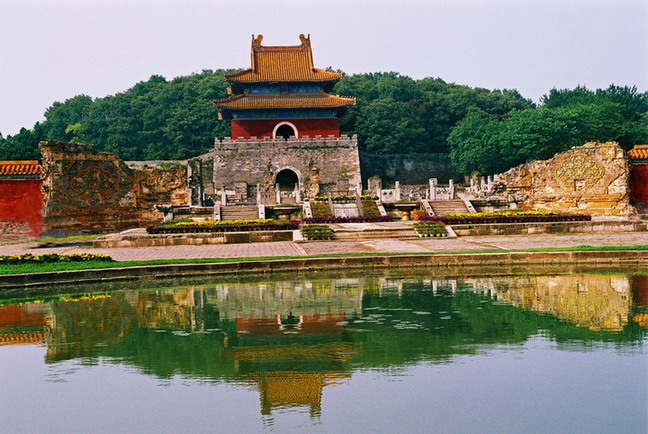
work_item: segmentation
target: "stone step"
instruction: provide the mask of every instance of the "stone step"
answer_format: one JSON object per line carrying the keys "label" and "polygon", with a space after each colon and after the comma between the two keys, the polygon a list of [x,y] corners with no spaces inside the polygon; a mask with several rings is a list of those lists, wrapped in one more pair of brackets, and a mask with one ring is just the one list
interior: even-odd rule
{"label": "stone step", "polygon": [[418,237],[414,230],[398,229],[391,230],[387,229],[388,230],[370,230],[358,231],[338,230],[334,231],[338,240],[353,240],[376,239],[413,239]]}
{"label": "stone step", "polygon": [[459,199],[454,200],[434,201],[428,201],[436,216],[437,215],[444,215],[452,213],[466,213],[470,212],[466,206],[463,200]]}
{"label": "stone step", "polygon": [[258,210],[258,206],[243,206],[228,205],[221,207],[221,220],[250,220],[259,218]]}

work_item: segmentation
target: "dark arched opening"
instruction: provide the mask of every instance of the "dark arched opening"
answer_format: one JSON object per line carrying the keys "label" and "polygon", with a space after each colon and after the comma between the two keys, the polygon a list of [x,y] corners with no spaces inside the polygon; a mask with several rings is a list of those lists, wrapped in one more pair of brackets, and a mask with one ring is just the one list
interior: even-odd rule
{"label": "dark arched opening", "polygon": [[278,127],[275,134],[276,139],[277,138],[282,138],[285,140],[292,136],[296,136],[296,132],[294,128],[290,125],[286,124],[284,124]]}
{"label": "dark arched opening", "polygon": [[276,177],[276,182],[279,186],[280,191],[288,192],[294,190],[298,183],[298,175],[292,170],[288,169],[284,169],[279,172]]}

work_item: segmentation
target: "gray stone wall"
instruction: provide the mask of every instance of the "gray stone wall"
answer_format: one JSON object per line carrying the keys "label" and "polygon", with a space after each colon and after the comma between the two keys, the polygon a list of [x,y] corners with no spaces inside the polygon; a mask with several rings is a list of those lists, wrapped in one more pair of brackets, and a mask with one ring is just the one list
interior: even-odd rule
{"label": "gray stone wall", "polygon": [[363,183],[366,187],[368,178],[375,176],[380,177],[383,183],[383,188],[392,188],[396,181],[410,185],[427,184],[430,178],[437,178],[440,184],[447,184],[448,180],[458,175],[452,165],[448,154],[376,154],[361,152],[360,157]]}
{"label": "gray stone wall", "polygon": [[[227,190],[234,191],[236,183],[246,183],[252,186],[260,185],[264,203],[274,203],[276,176],[281,170],[290,169],[297,174],[300,187],[304,193],[304,197],[312,197],[324,194],[344,194],[354,192],[360,183],[360,162],[356,136],[350,137],[343,135],[339,138],[334,136],[310,138],[306,136],[298,139],[281,140],[261,139],[236,139],[226,138],[220,141],[216,140],[214,149],[200,158],[203,168],[209,160],[213,161],[213,191]],[[209,181],[203,178],[203,183]]]}

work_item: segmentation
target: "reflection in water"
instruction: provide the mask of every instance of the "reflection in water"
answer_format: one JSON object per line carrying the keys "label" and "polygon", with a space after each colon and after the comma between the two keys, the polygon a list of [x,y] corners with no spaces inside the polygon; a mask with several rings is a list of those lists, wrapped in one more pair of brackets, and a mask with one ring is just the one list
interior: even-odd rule
{"label": "reflection in water", "polygon": [[449,363],[458,355],[481,353],[487,344],[517,344],[539,334],[557,342],[610,342],[628,348],[642,344],[648,325],[648,278],[644,276],[560,275],[439,280],[377,276],[351,279],[325,279],[256,283],[214,283],[153,290],[127,290],[77,297],[62,297],[0,306],[0,344],[10,345],[44,343],[47,363],[83,358],[85,364],[104,360],[137,367],[141,372],[166,379],[177,375],[204,380],[254,385],[260,393],[261,413],[269,416],[273,410],[294,407],[308,408],[314,418],[320,414],[323,388],[343,382],[357,369],[398,369],[422,362]]}

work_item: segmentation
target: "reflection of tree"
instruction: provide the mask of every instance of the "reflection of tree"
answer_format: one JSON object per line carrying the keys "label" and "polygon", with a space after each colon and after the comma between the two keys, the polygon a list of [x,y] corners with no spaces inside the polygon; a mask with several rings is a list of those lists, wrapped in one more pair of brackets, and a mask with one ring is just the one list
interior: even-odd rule
{"label": "reflection of tree", "polygon": [[[615,342],[618,346],[638,343],[646,336],[646,331],[627,319],[632,317],[628,279],[614,276],[536,276],[532,277],[437,281],[408,278],[319,279],[314,281],[212,284],[204,287],[114,292],[109,297],[70,301],[56,300],[47,306],[48,362],[81,357],[87,361],[102,357],[136,367],[146,374],[166,379],[178,375],[209,380],[254,384],[259,390],[264,415],[281,406],[308,406],[313,414],[319,413],[323,388],[359,368],[397,368],[420,362],[448,363],[458,356],[478,353],[486,345],[522,343],[539,333],[555,341],[577,341],[585,347],[592,342]],[[622,318],[614,334],[603,329],[610,318]]]}
{"label": "reflection of tree", "polygon": [[127,301],[127,292],[117,292],[113,296],[105,298],[72,301],[56,301],[52,303],[52,316],[48,330],[48,346],[47,357],[49,361],[54,361],[78,357],[92,356],[101,352],[99,345],[114,345],[122,341],[123,339],[135,325],[135,311],[132,305]]}
{"label": "reflection of tree", "polygon": [[628,276],[578,275],[567,275],[563,276],[530,276],[510,277],[504,282],[494,282],[493,287],[497,292],[498,300],[510,302],[523,309],[549,313],[578,325],[595,330],[608,330],[621,331],[627,323],[632,305],[631,280]]}

